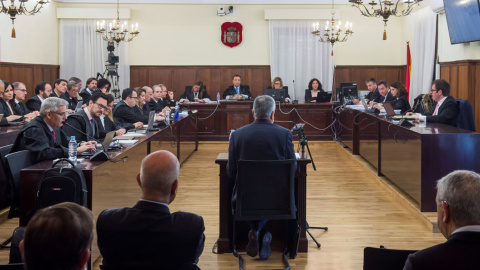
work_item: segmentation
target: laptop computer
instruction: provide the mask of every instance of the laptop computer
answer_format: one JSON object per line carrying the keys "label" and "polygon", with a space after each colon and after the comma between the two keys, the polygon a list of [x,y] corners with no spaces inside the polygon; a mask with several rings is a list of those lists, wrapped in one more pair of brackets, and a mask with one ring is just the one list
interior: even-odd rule
{"label": "laptop computer", "polygon": [[154,125],[156,113],[154,110],[149,113],[149,119],[147,129],[147,131],[156,131],[160,130],[158,128],[154,128]]}
{"label": "laptop computer", "polygon": [[[101,150],[108,151],[109,149],[116,132],[117,131],[112,131],[108,133],[107,133],[100,147],[97,144],[97,150]],[[78,153],[77,156],[87,157],[95,154],[95,152],[88,152],[88,151],[86,152]]]}
{"label": "laptop computer", "polygon": [[363,106],[364,106],[365,112],[368,112],[369,109],[367,104],[366,103],[365,99],[362,95],[360,98],[360,99]]}
{"label": "laptop computer", "polygon": [[390,102],[384,102],[383,104],[384,110],[385,108],[387,118],[392,119],[393,119],[393,116],[395,116],[395,112]]}
{"label": "laptop computer", "polygon": [[80,111],[83,104],[83,101],[79,101],[77,104],[76,109],[75,107],[75,112],[76,112]]}
{"label": "laptop computer", "polygon": [[330,102],[332,98],[332,92],[320,92],[317,94],[316,103],[321,103]]}

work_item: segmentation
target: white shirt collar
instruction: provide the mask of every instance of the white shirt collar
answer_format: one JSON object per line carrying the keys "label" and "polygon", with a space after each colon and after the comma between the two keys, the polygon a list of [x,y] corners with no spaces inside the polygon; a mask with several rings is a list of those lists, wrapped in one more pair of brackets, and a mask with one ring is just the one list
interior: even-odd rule
{"label": "white shirt collar", "polygon": [[445,97],[441,99],[438,103],[439,105],[438,106],[440,107],[448,96],[445,96]]}
{"label": "white shirt collar", "polygon": [[40,101],[43,103],[44,99],[43,99],[38,95],[37,95]]}
{"label": "white shirt collar", "polygon": [[140,199],[140,201],[144,201],[152,203],[154,203],[166,206],[168,209],[168,204],[166,203],[161,202],[157,201],[146,200],[144,199]]}
{"label": "white shirt collar", "polygon": [[471,225],[467,226],[464,226],[459,228],[455,230],[452,234],[459,232],[480,232],[480,225]]}

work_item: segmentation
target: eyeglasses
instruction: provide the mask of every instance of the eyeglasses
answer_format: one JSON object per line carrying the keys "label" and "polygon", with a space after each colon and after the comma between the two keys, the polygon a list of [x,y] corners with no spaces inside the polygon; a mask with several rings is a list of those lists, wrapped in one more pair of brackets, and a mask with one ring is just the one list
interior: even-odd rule
{"label": "eyeglasses", "polygon": [[55,112],[51,112],[54,113],[62,117],[62,118],[66,116],[66,112],[61,113]]}
{"label": "eyeglasses", "polygon": [[129,97],[134,99],[138,99],[138,97],[134,97],[130,96]]}
{"label": "eyeglasses", "polygon": [[100,103],[95,102],[96,106],[97,104],[99,108],[103,110],[107,110],[109,108],[107,107],[102,104],[98,104]]}
{"label": "eyeglasses", "polygon": [[14,89],[22,92],[25,92],[26,94],[27,90],[25,89]]}

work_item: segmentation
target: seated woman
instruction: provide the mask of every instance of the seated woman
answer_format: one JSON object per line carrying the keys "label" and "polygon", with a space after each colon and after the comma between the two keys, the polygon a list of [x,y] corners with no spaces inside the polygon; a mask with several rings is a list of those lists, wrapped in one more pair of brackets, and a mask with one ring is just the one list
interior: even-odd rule
{"label": "seated woman", "polygon": [[151,109],[149,104],[145,102],[146,90],[146,89],[138,87],[136,87],[135,90],[137,93],[137,97],[139,97],[137,100],[137,106],[140,108],[143,115],[149,115]]}
{"label": "seated woman", "polygon": [[106,79],[102,78],[98,80],[97,84],[97,88],[103,93],[108,94],[110,90],[111,86],[111,83]]}
{"label": "seated woman", "polygon": [[[401,114],[403,114],[411,109],[410,105],[408,101],[408,95],[407,91],[405,87],[401,82],[398,81],[394,82],[390,85],[390,91],[394,99],[390,102],[394,110],[401,110]],[[376,105],[373,107],[380,109],[384,109],[384,107],[382,106]]]}
{"label": "seated woman", "polygon": [[[0,126],[7,126],[10,122],[19,121],[23,120],[23,116],[19,115],[15,115],[15,110],[16,104],[14,98],[13,85],[7,81],[3,81],[4,85],[5,85],[4,90],[0,99],[0,114],[3,114],[3,118],[0,122]],[[35,116],[32,117],[32,112],[24,118],[27,123]]]}
{"label": "seated woman", "polygon": [[285,89],[286,91],[286,95],[285,102],[288,103],[291,101],[288,91],[288,88],[284,88],[282,79],[279,77],[275,77],[272,82],[272,84],[271,88],[276,89]]}
{"label": "seated woman", "polygon": [[211,98],[208,94],[202,81],[197,81],[192,87],[191,89],[186,89],[184,94],[180,97],[180,103],[185,102],[198,102],[205,103],[211,101]]}
{"label": "seated woman", "polygon": [[[107,97],[107,109],[103,111],[102,115],[94,120],[97,122],[98,129],[100,139],[104,139],[107,133],[108,133],[112,131],[116,131],[115,135],[118,136],[122,135],[126,132],[126,128],[122,128],[118,125],[115,124],[113,120],[112,110],[114,101],[114,97],[110,94],[108,94]],[[130,128],[133,128],[133,124],[132,127]]]}
{"label": "seated woman", "polygon": [[319,92],[324,92],[323,88],[322,90],[322,85],[318,79],[314,78],[309,82],[308,87],[309,88],[305,90],[305,103],[314,103],[316,102],[316,98]]}

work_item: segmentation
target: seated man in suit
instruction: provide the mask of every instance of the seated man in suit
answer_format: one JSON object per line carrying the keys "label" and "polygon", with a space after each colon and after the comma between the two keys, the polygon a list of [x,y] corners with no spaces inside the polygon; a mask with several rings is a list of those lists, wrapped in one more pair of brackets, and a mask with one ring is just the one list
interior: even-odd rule
{"label": "seated man in suit", "polygon": [[478,269],[480,264],[480,258],[478,255],[480,252],[480,175],[471,171],[455,171],[440,179],[437,183],[437,192],[436,201],[437,207],[438,227],[442,234],[447,238],[447,242],[422,250],[410,255],[407,260],[403,270],[426,269],[444,270],[451,269]]}
{"label": "seated man in suit", "polygon": [[40,111],[41,106],[44,100],[49,97],[52,93],[52,88],[50,84],[46,82],[42,82],[38,84],[37,84],[35,88],[35,96],[31,97],[26,103],[27,108],[31,111]]}
{"label": "seated man in suit", "polygon": [[155,85],[152,87],[153,93],[152,97],[149,103],[150,108],[151,110],[155,110],[156,113],[161,113],[163,109],[167,106],[165,98],[166,98],[166,94],[165,96],[162,87],[161,83],[160,85]]}
{"label": "seated man in suit", "polygon": [[28,118],[33,118],[37,116],[38,116],[38,111],[32,112],[27,108],[24,102],[27,91],[25,84],[21,82],[15,82],[14,84],[13,82],[14,95],[15,99],[14,100],[17,105],[15,108],[16,113],[14,114],[19,115],[21,115]]}
{"label": "seated man in suit", "polygon": [[111,112],[113,108],[114,98],[111,94],[107,94],[107,110],[105,110],[101,116],[97,118],[95,118],[96,123],[97,122],[99,138],[104,139],[107,133],[111,132],[112,131],[116,131],[115,135],[117,136],[121,136],[122,135],[126,132],[126,127],[122,128],[118,125],[115,125],[115,124],[112,119],[110,119],[111,115],[110,112]]}
{"label": "seated man in suit", "polygon": [[432,114],[420,115],[422,114],[415,114],[411,112],[407,113],[408,116],[413,116],[420,121],[432,122],[436,122],[445,124],[453,126],[456,126],[457,121],[457,117],[459,112],[458,106],[456,101],[450,94],[450,84],[443,79],[439,79],[432,82],[431,95],[434,102],[433,105],[434,110]]}
{"label": "seated man in suit", "polygon": [[[367,102],[375,100],[378,100],[380,94],[377,87],[377,84],[374,78],[370,78],[365,81],[365,83],[369,92],[365,97],[365,98],[367,101]],[[358,99],[354,99],[354,104],[361,105],[360,101]]]}
{"label": "seated man in suit", "polygon": [[67,269],[86,269],[86,265],[90,257],[90,248],[93,238],[93,219],[91,211],[75,203],[67,202],[69,203],[61,203],[38,211],[29,222],[26,228],[24,238],[20,243],[19,247],[24,260],[26,269],[32,270],[39,269],[50,269],[54,270]]}
{"label": "seated man in suit", "polygon": [[383,104],[383,102],[388,102],[393,100],[394,98],[390,92],[390,89],[389,89],[386,81],[384,80],[382,80],[377,83],[378,91],[380,95],[375,98],[368,103],[372,106],[373,106],[377,104]]}
{"label": "seated man in suit", "polygon": [[70,115],[66,121],[66,124],[62,128],[68,137],[75,136],[77,141],[93,141],[99,138],[99,129],[95,120],[107,110],[107,95],[100,92],[96,92],[90,97],[89,102],[87,107],[80,111],[76,113]]}
{"label": "seated man in suit", "polygon": [[[260,96],[255,99],[252,112],[255,118],[254,122],[237,130],[231,134],[229,146],[229,157],[227,167],[227,171],[230,179],[235,179],[237,172],[237,164],[239,160],[279,160],[296,159],[290,130],[284,128],[274,124],[275,102],[273,98],[269,96]],[[259,237],[266,220],[250,223],[251,230],[248,235],[249,241],[247,247],[247,254],[253,257],[257,255],[259,251],[259,247],[258,238],[262,239],[262,248],[260,251],[260,258],[263,259],[267,258],[272,254],[269,245],[271,241],[271,234],[267,231],[263,237]],[[231,204],[234,205],[236,200],[236,190],[235,187]]]}
{"label": "seated man in suit", "polygon": [[[42,161],[68,157],[68,145],[69,141],[64,133],[60,128],[66,119],[66,108],[67,102],[62,99],[53,97],[45,99],[40,110],[40,115],[35,118],[27,124],[17,136],[11,151],[11,153],[23,150],[29,150],[32,154],[34,163]],[[95,152],[96,146],[96,142],[80,143],[77,152],[84,152],[90,150]]]}
{"label": "seated man in suit", "polygon": [[185,102],[199,102],[204,103],[208,102],[212,99],[211,98],[208,94],[202,81],[197,81],[191,88],[187,88],[184,93],[180,98],[180,103]]}
{"label": "seated man in suit", "polygon": [[72,80],[68,82],[67,87],[67,91],[65,94],[64,98],[68,103],[68,109],[72,110],[74,112],[76,108],[79,101],[78,102],[78,97],[79,89],[78,84],[74,81]]}
{"label": "seated man in suit", "polygon": [[[116,106],[113,111],[113,116],[116,122],[119,122],[123,127],[125,123],[126,124],[132,124],[136,127],[142,127],[144,124],[148,124],[149,116],[141,114],[135,113],[134,107],[137,106],[137,101],[138,97],[136,91],[130,88],[125,88],[122,93],[122,100]],[[162,121],[165,119],[161,116],[157,114],[156,119],[158,121]]]}
{"label": "seated man in suit", "polygon": [[223,99],[247,99],[251,98],[251,94],[248,85],[241,85],[241,76],[239,75],[234,75],[232,79],[233,85],[229,86],[224,92],[223,95]]}
{"label": "seated man in suit", "polygon": [[86,87],[87,88],[82,89],[79,94],[82,98],[82,101],[84,105],[88,104],[88,102],[92,94],[97,91],[97,79],[93,77],[92,77],[88,79],[87,78]]}
{"label": "seated man in suit", "polygon": [[142,193],[141,199],[132,207],[104,210],[97,219],[97,234],[98,246],[103,258],[103,265],[102,269],[107,270],[114,269],[118,270],[125,269],[198,269],[197,264],[204,247],[204,225],[203,218],[193,213],[183,212],[170,213],[168,206],[176,197],[179,180],[179,161],[171,152],[161,150],[150,154],[143,159],[137,181]]}

